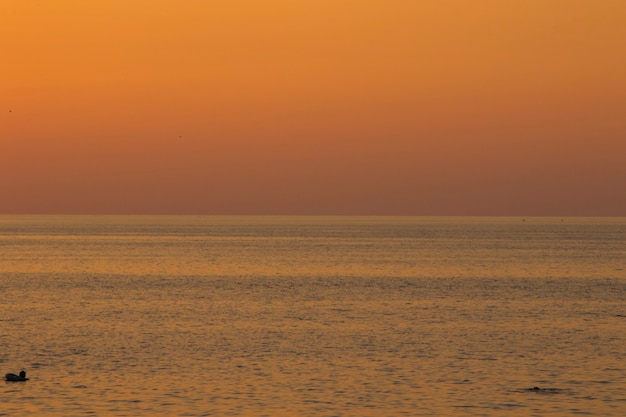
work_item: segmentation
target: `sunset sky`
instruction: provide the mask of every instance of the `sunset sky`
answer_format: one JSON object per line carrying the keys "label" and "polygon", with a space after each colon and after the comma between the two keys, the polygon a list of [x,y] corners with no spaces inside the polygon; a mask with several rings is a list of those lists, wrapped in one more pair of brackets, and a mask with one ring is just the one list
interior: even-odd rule
{"label": "sunset sky", "polygon": [[277,214],[626,216],[626,0],[153,0],[1,0],[0,5],[0,213]]}

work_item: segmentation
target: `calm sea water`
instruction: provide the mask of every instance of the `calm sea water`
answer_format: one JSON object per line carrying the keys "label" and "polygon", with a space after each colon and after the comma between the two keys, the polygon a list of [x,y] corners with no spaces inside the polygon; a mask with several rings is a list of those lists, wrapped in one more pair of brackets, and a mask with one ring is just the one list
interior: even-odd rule
{"label": "calm sea water", "polygon": [[0,383],[0,415],[97,416],[423,416],[517,416],[626,415],[626,219],[450,218],[160,217],[0,216],[0,373],[27,371],[30,382]]}

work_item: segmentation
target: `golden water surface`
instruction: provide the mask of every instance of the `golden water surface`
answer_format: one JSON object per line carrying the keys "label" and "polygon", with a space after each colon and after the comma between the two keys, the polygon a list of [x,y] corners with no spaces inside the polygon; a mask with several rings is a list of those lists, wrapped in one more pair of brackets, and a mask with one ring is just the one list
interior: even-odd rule
{"label": "golden water surface", "polygon": [[26,370],[30,381],[0,383],[0,415],[145,416],[159,415],[220,416],[517,416],[626,415],[626,219],[411,218],[195,217],[160,217],[0,216],[0,363],[3,373]]}

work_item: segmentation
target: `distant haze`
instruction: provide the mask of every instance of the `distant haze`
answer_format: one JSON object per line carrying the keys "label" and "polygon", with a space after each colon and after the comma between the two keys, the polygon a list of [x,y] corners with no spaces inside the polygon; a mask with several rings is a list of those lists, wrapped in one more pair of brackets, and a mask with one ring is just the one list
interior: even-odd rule
{"label": "distant haze", "polygon": [[0,12],[0,213],[292,214],[626,216],[626,2],[619,0],[474,0],[320,0],[316,1],[266,0],[159,1],[137,0],[50,1],[2,0]]}

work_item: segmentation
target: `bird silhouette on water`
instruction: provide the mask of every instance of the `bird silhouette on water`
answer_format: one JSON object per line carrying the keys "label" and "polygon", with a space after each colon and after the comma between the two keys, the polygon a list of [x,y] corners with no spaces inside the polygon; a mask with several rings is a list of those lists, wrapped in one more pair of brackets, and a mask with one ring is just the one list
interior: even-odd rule
{"label": "bird silhouette on water", "polygon": [[27,378],[26,377],[26,372],[22,370],[18,375],[12,373],[8,373],[5,375],[6,381],[17,382],[23,381],[27,381],[29,379]]}

